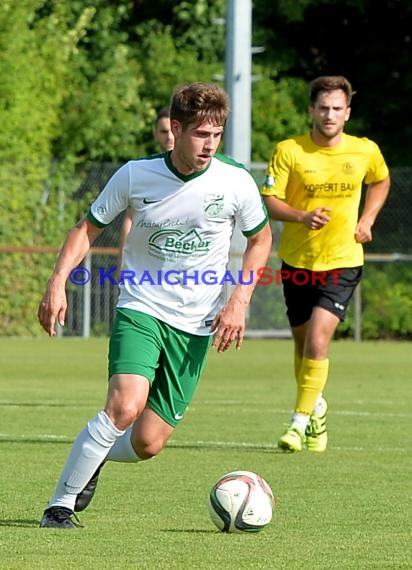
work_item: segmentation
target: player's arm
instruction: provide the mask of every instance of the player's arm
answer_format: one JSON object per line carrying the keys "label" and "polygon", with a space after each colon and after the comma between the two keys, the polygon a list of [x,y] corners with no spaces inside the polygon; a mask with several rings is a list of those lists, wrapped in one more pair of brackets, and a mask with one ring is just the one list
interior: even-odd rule
{"label": "player's arm", "polygon": [[53,272],[47,286],[46,291],[39,306],[38,313],[38,318],[41,325],[50,336],[55,336],[55,323],[64,324],[67,306],[65,285],[72,269],[74,268],[82,261],[89,250],[93,242],[102,230],[94,225],[85,217],[75,225],[69,233],[60,252]]}
{"label": "player's arm", "polygon": [[390,185],[390,178],[388,175],[386,178],[379,182],[368,184],[364,207],[360,218],[357,224],[355,232],[355,238],[358,243],[366,243],[372,241],[372,228],[374,223],[388,196]]}
{"label": "player's arm", "polygon": [[[267,261],[270,254],[272,242],[272,235],[269,223],[267,222],[260,231],[254,235],[247,238],[247,246],[243,257],[242,272],[243,278],[236,286],[230,298],[227,303],[218,314],[211,325],[211,330],[216,330],[213,342],[211,347],[217,348],[219,352],[224,352],[229,348],[232,342],[236,341],[236,348],[240,350],[244,335],[246,323],[246,313],[254,290],[259,279],[258,269],[266,266]],[[253,282],[251,277],[253,274]]]}
{"label": "player's arm", "polygon": [[263,199],[265,203],[270,218],[274,220],[301,223],[305,224],[309,229],[321,229],[325,224],[329,222],[330,218],[327,214],[332,209],[324,207],[320,207],[310,211],[301,210],[293,207],[283,200],[273,195],[263,195]]}
{"label": "player's arm", "polygon": [[120,279],[120,272],[122,267],[123,259],[123,250],[132,225],[132,210],[129,208],[127,208],[123,220],[119,238],[119,253],[118,251],[116,270],[114,277],[118,283]]}
{"label": "player's arm", "polygon": [[320,207],[312,211],[308,211],[292,207],[286,200],[287,189],[289,184],[290,176],[294,167],[294,163],[293,156],[280,145],[279,145],[269,162],[264,183],[261,189],[261,193],[269,215],[270,219],[287,222],[303,223],[310,229],[320,229],[329,222],[330,218],[327,214],[331,209]]}

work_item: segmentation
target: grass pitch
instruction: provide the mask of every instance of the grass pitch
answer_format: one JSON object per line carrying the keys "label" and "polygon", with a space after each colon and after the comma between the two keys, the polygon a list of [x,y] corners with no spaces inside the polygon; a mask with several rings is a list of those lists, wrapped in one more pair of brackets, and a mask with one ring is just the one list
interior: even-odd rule
{"label": "grass pitch", "polygon": [[[167,448],[156,459],[136,465],[110,463],[104,467],[96,496],[89,508],[80,515],[85,528],[68,531],[37,528],[74,437],[104,404],[106,392],[106,339],[11,339],[1,338],[0,409],[1,484],[0,489],[0,566],[1,570],[66,569],[231,570],[331,570],[412,569],[412,455],[409,435],[412,416],[410,378],[411,344],[374,342],[336,342],[332,345],[330,379],[327,387],[329,447],[324,455],[305,452],[295,455],[278,452],[275,443],[289,419],[295,396],[291,341],[247,340],[240,352],[232,350],[222,356],[211,351],[203,378],[190,408]],[[206,506],[209,489],[218,477],[235,468],[259,472],[270,484],[278,501],[271,524],[260,533],[248,535],[223,535],[210,522]]]}

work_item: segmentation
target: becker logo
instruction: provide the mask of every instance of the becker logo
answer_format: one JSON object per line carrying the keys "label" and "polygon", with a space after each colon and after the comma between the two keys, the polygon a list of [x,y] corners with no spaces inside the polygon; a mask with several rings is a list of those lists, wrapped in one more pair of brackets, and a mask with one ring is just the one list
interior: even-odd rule
{"label": "becker logo", "polygon": [[197,230],[193,229],[185,233],[178,230],[161,230],[151,235],[148,245],[164,252],[177,253],[185,255],[189,255],[195,253],[204,255],[209,251],[210,241],[204,240],[201,235]]}

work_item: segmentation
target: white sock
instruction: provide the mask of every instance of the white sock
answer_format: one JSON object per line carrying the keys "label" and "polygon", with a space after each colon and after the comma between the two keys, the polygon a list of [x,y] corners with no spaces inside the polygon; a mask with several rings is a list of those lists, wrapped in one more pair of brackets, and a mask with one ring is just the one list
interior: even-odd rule
{"label": "white sock", "polygon": [[132,430],[133,426],[130,426],[121,437],[119,437],[109,451],[107,456],[107,460],[111,461],[124,462],[137,462],[142,460],[136,453],[132,445],[131,440]]}
{"label": "white sock", "polygon": [[292,417],[291,425],[298,428],[300,432],[304,434],[307,426],[309,422],[310,416],[298,413],[294,413]]}
{"label": "white sock", "polygon": [[49,506],[63,506],[73,510],[75,503],[77,494],[81,492],[95,472],[98,467],[104,460],[117,438],[124,434],[124,430],[118,430],[112,423],[105,411],[101,411],[88,424],[78,436],[74,443],[59,480],[56,487],[55,493],[49,503]]}

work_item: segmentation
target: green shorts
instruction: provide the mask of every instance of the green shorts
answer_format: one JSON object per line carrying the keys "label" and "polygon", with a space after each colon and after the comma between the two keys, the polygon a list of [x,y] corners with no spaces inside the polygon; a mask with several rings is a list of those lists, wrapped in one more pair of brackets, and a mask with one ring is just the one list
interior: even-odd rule
{"label": "green shorts", "polygon": [[182,418],[187,407],[193,396],[206,361],[207,353],[213,336],[200,336],[181,331],[153,317],[138,311],[123,308],[118,309],[109,344],[109,378],[114,374],[135,374],[144,376],[150,383],[148,403],[151,409],[170,425],[175,427]]}

